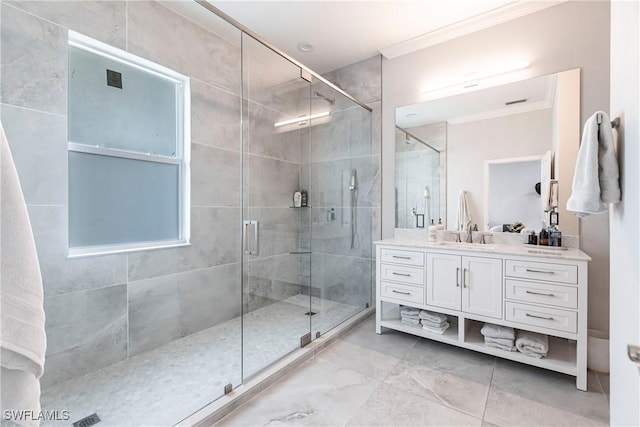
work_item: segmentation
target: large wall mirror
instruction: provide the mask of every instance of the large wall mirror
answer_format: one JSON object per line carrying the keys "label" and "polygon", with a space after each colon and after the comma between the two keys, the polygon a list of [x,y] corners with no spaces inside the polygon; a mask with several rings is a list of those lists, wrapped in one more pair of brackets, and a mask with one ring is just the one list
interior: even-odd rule
{"label": "large wall mirror", "polygon": [[[580,69],[562,72],[396,108],[395,192],[396,196],[396,228],[414,228],[423,222],[416,219],[423,214],[426,227],[432,218],[437,222],[440,217],[447,229],[455,229],[460,193],[466,191],[472,222],[481,230],[497,230],[496,221],[510,223],[522,221],[529,230],[540,230],[545,222],[549,182],[558,181],[554,187],[560,218],[560,229],[567,234],[578,234],[578,219],[565,211],[566,201],[570,194],[572,177],[579,145]],[[497,171],[490,184],[488,173],[491,169]]]}

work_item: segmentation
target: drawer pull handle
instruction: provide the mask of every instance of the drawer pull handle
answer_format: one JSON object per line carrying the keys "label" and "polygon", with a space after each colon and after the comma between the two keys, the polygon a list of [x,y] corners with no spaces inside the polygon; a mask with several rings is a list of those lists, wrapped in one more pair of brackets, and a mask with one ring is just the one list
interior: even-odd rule
{"label": "drawer pull handle", "polygon": [[555,272],[553,271],[538,270],[534,269],[528,269],[527,267],[526,272],[535,273],[551,274],[555,274]]}
{"label": "drawer pull handle", "polygon": [[527,294],[538,295],[543,296],[554,297],[555,295],[551,293],[543,293],[535,292],[527,290],[525,291]]}
{"label": "drawer pull handle", "polygon": [[402,256],[392,255],[393,258],[400,259],[410,260],[411,258],[412,257],[406,256]]}
{"label": "drawer pull handle", "polygon": [[456,269],[456,287],[460,287],[460,269],[458,266]]}
{"label": "drawer pull handle", "polygon": [[396,272],[392,272],[393,275],[408,277],[411,277],[411,274],[400,273]]}
{"label": "drawer pull handle", "polygon": [[555,319],[552,317],[547,317],[534,315],[527,313],[524,314],[528,317],[536,318],[540,319],[553,321]]}
{"label": "drawer pull handle", "polygon": [[401,294],[406,295],[411,295],[411,293],[409,292],[403,292],[395,290],[392,290],[393,293]]}

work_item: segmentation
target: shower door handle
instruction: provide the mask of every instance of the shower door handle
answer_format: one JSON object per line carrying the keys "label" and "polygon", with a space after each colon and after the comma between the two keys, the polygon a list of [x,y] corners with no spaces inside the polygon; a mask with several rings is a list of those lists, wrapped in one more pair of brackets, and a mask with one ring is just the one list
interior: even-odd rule
{"label": "shower door handle", "polygon": [[257,255],[259,252],[259,243],[258,234],[259,222],[256,220],[244,220],[243,223],[243,238],[244,254],[249,255]]}

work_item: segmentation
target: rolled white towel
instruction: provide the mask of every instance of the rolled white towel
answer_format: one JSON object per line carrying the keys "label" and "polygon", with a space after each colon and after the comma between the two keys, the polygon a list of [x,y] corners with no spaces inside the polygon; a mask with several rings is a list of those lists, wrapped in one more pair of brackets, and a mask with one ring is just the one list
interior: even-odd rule
{"label": "rolled white towel", "polygon": [[419,317],[422,319],[431,321],[435,323],[441,323],[447,321],[447,316],[444,314],[432,312],[425,310],[421,310],[419,313]]}
{"label": "rolled white towel", "polygon": [[549,348],[548,343],[548,337],[547,335],[526,331],[518,331],[518,336],[515,342],[518,351],[526,355],[538,358],[546,356]]}
{"label": "rolled white towel", "polygon": [[515,351],[517,350],[514,343],[514,339],[499,338],[485,337],[485,345],[487,345],[505,350],[510,351]]}
{"label": "rolled white towel", "polygon": [[481,334],[486,337],[499,338],[511,339],[515,339],[515,332],[513,328],[504,326],[496,325],[488,323],[485,323],[481,329]]}

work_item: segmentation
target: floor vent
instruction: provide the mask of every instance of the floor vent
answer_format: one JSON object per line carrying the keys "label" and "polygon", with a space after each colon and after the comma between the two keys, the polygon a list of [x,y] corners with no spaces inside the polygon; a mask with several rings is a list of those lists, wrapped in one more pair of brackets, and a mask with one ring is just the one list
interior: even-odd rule
{"label": "floor vent", "polygon": [[101,421],[97,414],[95,413],[93,414],[88,416],[84,418],[73,423],[73,427],[89,427],[98,423]]}
{"label": "floor vent", "polygon": [[318,314],[315,312],[310,311],[305,313],[304,314],[304,315],[311,316]]}

